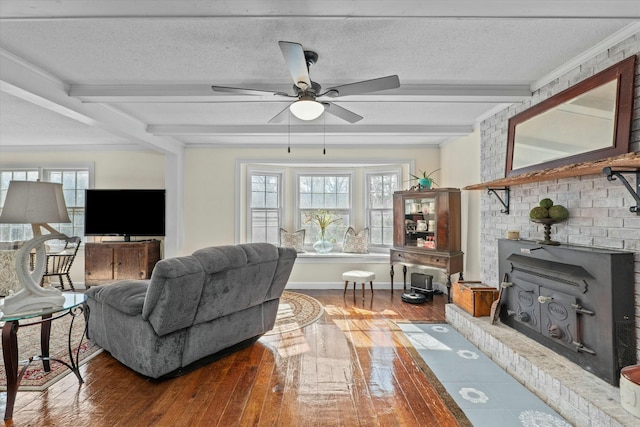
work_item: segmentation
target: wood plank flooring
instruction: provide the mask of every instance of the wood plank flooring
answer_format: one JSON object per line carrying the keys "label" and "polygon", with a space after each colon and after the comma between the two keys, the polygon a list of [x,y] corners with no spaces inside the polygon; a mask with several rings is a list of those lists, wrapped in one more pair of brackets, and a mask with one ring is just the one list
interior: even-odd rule
{"label": "wood plank flooring", "polygon": [[[401,291],[376,290],[373,297],[368,290],[364,301],[358,291],[354,299],[351,289],[344,298],[342,290],[303,291],[324,304],[325,313],[319,321],[303,329],[280,335],[263,337],[253,346],[178,378],[160,381],[145,378],[126,368],[106,353],[102,353],[81,368],[86,383],[79,387],[74,375],[69,375],[43,392],[18,392],[13,419],[4,423],[9,426],[305,426],[458,426],[458,422],[414,360],[405,338],[393,321],[443,321],[445,296],[436,296],[434,302],[421,305],[401,303]],[[0,410],[4,413],[5,393],[0,393]]]}

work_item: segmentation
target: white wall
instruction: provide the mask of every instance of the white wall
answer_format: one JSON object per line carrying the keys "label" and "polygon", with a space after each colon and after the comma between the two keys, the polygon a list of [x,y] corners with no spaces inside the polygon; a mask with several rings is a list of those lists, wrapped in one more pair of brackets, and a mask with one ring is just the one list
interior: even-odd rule
{"label": "white wall", "polygon": [[[441,179],[443,186],[460,188],[481,182],[480,171],[480,133],[477,129],[471,135],[457,139],[446,144],[441,148],[440,161],[442,166]],[[480,201],[481,191],[474,191],[462,190],[461,195],[461,206],[462,250],[464,254],[464,276],[466,280],[480,280],[481,271],[480,266]]]}

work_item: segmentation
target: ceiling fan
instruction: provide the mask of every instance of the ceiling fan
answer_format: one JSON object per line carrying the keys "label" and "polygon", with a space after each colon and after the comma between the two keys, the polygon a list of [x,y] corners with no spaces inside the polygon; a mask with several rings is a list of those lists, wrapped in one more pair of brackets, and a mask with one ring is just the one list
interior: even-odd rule
{"label": "ceiling fan", "polygon": [[302,44],[285,41],[278,41],[279,45],[287,64],[294,83],[293,87],[295,94],[291,95],[287,93],[252,89],[220,86],[211,86],[214,91],[240,94],[257,95],[263,96],[267,94],[284,97],[297,99],[271,119],[268,123],[278,123],[283,121],[289,110],[298,118],[304,120],[314,120],[324,112],[332,114],[350,123],[359,122],[363,117],[353,112],[328,101],[321,101],[317,99],[323,97],[336,98],[342,96],[356,95],[400,87],[398,76],[394,75],[332,87],[322,92],[321,85],[311,80],[309,74],[309,67],[318,61],[318,53],[303,50]]}

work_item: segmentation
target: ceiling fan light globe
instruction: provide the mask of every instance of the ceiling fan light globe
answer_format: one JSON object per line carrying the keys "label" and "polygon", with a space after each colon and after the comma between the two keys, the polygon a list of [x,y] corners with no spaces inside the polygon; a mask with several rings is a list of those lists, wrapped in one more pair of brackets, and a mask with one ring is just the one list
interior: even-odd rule
{"label": "ceiling fan light globe", "polygon": [[308,121],[313,120],[319,117],[324,111],[324,105],[314,100],[306,100],[302,99],[295,102],[290,105],[290,110],[293,115],[302,120]]}

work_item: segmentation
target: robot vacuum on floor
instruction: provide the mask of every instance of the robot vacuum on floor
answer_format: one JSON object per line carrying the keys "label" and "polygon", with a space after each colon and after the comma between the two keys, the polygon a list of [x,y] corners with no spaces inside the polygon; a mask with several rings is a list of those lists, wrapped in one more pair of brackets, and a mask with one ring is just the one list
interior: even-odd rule
{"label": "robot vacuum on floor", "polygon": [[419,304],[423,303],[427,300],[426,299],[425,295],[418,293],[413,292],[409,293],[403,293],[401,298],[403,302],[414,304]]}

